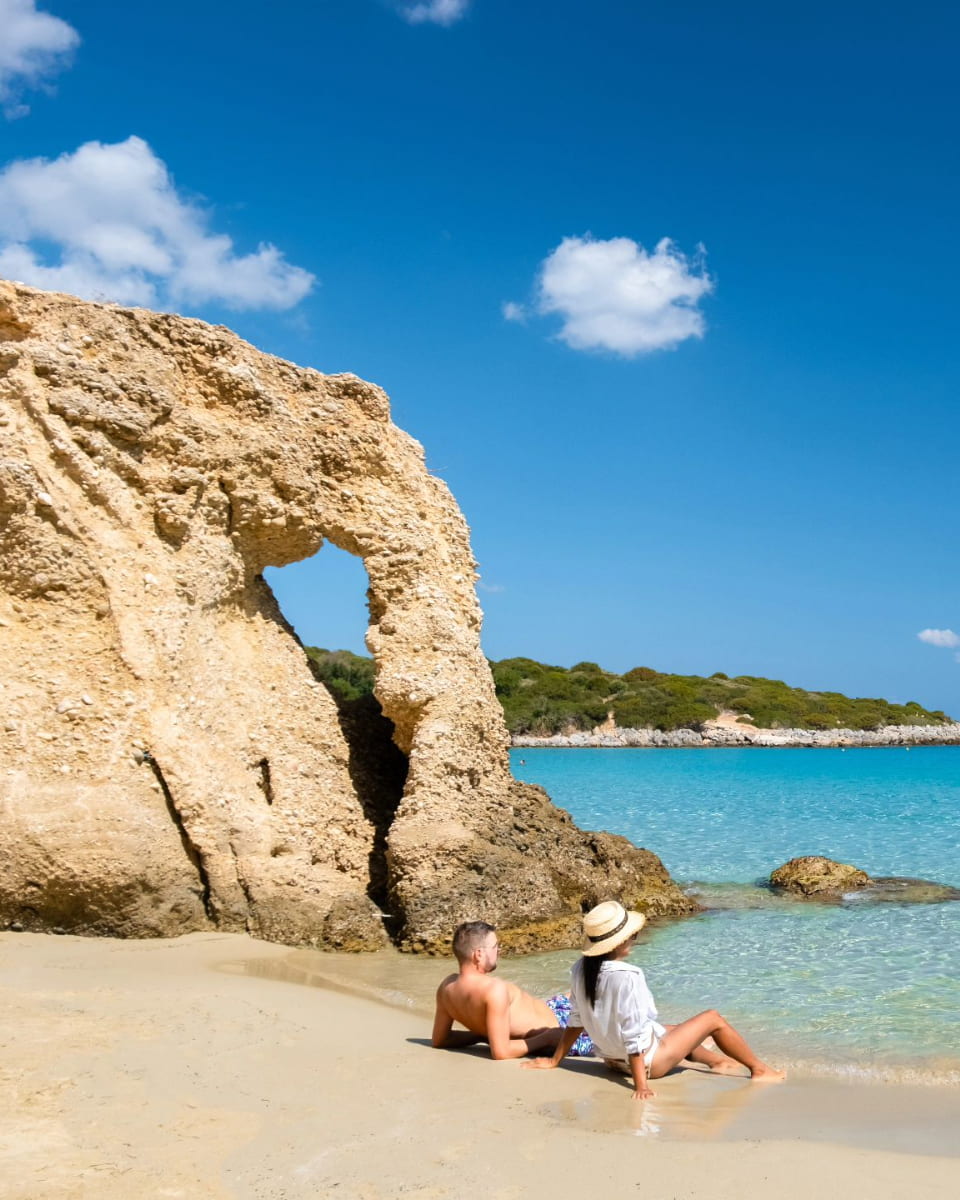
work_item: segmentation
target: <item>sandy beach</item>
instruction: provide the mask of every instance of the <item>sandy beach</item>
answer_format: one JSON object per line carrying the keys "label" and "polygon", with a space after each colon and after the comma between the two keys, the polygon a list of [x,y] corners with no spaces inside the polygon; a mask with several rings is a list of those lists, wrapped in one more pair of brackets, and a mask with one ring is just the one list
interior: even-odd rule
{"label": "sandy beach", "polygon": [[[0,1131],[0,1196],[7,1200],[131,1197],[288,1200],[303,1197],[457,1197],[481,1193],[502,1199],[596,1193],[682,1197],[805,1196],[822,1192],[922,1197],[949,1194],[960,1180],[956,1130],[960,1124],[960,1096],[956,1089],[828,1082],[795,1076],[777,1088],[685,1070],[657,1082],[657,1099],[642,1105],[598,1063],[586,1061],[552,1072],[526,1072],[516,1062],[494,1063],[479,1051],[446,1052],[430,1049],[427,1013],[385,1002],[383,961],[296,951],[234,935],[200,934],[169,941],[126,941],[7,933],[0,935],[0,990],[4,1010]],[[441,976],[445,963],[419,961],[414,971]]]}

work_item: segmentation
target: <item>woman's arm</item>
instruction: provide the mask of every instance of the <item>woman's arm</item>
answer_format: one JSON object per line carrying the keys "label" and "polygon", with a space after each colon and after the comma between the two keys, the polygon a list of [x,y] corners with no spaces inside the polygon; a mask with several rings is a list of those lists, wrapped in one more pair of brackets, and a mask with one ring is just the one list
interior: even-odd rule
{"label": "woman's arm", "polygon": [[643,1099],[654,1094],[648,1087],[646,1066],[643,1056],[650,1046],[660,1027],[655,1021],[656,1011],[642,972],[637,968],[628,971],[618,971],[611,981],[616,988],[616,1010],[619,1036],[635,1083],[634,1097]]}
{"label": "woman's arm", "polygon": [[633,1098],[643,1100],[654,1097],[655,1093],[649,1088],[646,1073],[646,1066],[643,1054],[639,1053],[629,1054],[629,1065],[634,1084]]}

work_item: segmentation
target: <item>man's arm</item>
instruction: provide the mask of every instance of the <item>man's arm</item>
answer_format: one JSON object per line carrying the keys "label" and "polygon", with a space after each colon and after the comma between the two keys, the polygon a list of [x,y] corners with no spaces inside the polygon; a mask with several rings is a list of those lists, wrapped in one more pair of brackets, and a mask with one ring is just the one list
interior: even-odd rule
{"label": "man's arm", "polygon": [[562,1030],[561,1036],[552,1058],[536,1058],[522,1065],[526,1067],[537,1069],[550,1069],[558,1067],[563,1059],[568,1053],[583,1030],[583,1026],[569,1026]]}
{"label": "man's arm", "polygon": [[545,1030],[531,1031],[527,1038],[512,1038],[510,1034],[509,1009],[509,991],[500,981],[489,989],[486,999],[486,1019],[487,1037],[493,1058],[499,1060],[520,1058],[543,1046]]}
{"label": "man's arm", "polygon": [[437,1048],[455,1048],[475,1044],[483,1040],[482,1036],[473,1033],[467,1030],[452,1030],[454,1019],[446,1009],[444,993],[444,983],[437,989],[434,1024],[432,1034],[432,1047]]}

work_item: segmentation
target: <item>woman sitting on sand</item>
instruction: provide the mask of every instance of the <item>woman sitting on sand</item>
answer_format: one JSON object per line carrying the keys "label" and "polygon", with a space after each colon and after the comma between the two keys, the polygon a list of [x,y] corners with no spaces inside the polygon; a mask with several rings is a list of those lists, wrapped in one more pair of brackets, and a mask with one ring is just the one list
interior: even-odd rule
{"label": "woman sitting on sand", "polygon": [[[641,969],[625,961],[633,948],[646,916],[628,910],[616,901],[603,902],[583,917],[584,935],[583,957],[572,967],[572,1012],[552,1059],[534,1059],[525,1065],[546,1070],[558,1066],[584,1028],[607,1064],[632,1074],[635,1100],[654,1096],[647,1080],[662,1077],[686,1058],[706,1065],[716,1073],[738,1073],[738,1064],[748,1069],[753,1080],[769,1082],[781,1081],[786,1075],[774,1070],[756,1057],[740,1034],[715,1010],[707,1010],[677,1025],[661,1025],[657,1020],[657,1010]],[[707,1050],[702,1043],[711,1036],[722,1053]]]}

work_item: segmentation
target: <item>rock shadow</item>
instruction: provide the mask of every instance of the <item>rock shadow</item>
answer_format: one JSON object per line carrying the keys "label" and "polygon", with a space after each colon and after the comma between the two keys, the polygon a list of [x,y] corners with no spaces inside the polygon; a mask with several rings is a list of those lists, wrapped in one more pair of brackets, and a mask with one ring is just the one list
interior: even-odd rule
{"label": "rock shadow", "polygon": [[348,748],[348,770],[355,793],[374,832],[373,846],[369,855],[367,894],[384,914],[384,926],[391,939],[396,941],[402,924],[401,914],[390,914],[387,859],[387,839],[405,788],[409,766],[407,757],[393,741],[394,724],[383,714],[379,701],[371,694],[344,700],[329,684],[321,680],[337,707],[339,724]]}

